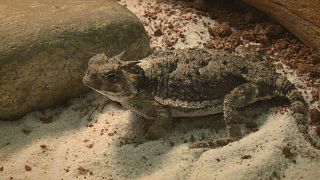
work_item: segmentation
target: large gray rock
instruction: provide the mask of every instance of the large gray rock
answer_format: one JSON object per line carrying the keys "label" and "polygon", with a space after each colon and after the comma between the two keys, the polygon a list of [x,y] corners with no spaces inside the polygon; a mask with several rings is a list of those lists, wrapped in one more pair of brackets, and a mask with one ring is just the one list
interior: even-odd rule
{"label": "large gray rock", "polygon": [[30,111],[49,107],[60,103],[71,97],[75,97],[88,90],[82,85],[81,80],[87,66],[87,62],[89,58],[97,53],[105,52],[107,55],[111,56],[126,50],[125,60],[136,59],[147,55],[149,51],[149,41],[143,26],[136,16],[123,7],[111,0],[90,0],[86,1],[80,0],[0,0],[0,111],[0,119],[5,119],[9,120],[18,118]]}

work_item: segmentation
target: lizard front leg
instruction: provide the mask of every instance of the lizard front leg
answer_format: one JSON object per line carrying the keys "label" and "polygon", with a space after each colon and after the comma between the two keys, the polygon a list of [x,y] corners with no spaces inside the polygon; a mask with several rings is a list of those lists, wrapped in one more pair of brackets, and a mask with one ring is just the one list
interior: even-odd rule
{"label": "lizard front leg", "polygon": [[166,131],[167,131],[171,128],[172,118],[171,113],[168,108],[165,107],[153,100],[145,100],[141,98],[135,97],[134,98],[130,98],[124,105],[126,107],[137,114],[142,116],[147,119],[154,120],[148,129],[146,134],[147,138],[152,139],[157,139],[165,135]]}

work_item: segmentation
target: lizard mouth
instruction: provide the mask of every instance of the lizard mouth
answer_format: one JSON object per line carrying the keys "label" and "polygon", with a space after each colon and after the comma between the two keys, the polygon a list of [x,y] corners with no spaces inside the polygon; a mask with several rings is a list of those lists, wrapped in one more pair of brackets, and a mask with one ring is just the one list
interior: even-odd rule
{"label": "lizard mouth", "polygon": [[90,82],[92,81],[90,81],[85,78],[82,79],[83,84],[91,88],[93,88],[94,87],[92,83]]}
{"label": "lizard mouth", "polygon": [[103,91],[97,89],[99,88],[95,88],[97,87],[90,81],[85,78],[83,78],[82,81],[84,85],[100,93],[101,94],[105,95],[106,93]]}
{"label": "lizard mouth", "polygon": [[84,77],[82,81],[83,83],[83,84],[99,93],[105,96],[120,97],[130,97],[130,95],[128,95],[122,92],[118,92],[110,91],[100,90],[104,88],[99,86],[98,86],[85,78]]}
{"label": "lizard mouth", "polygon": [[121,93],[107,92],[109,91],[106,91],[98,90],[94,89],[101,94],[105,95],[106,96],[121,96]]}

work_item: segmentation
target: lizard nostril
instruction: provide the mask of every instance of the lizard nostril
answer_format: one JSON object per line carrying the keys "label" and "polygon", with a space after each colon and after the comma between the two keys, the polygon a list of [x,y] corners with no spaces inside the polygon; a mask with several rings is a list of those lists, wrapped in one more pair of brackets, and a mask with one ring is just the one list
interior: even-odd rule
{"label": "lizard nostril", "polygon": [[97,85],[101,85],[102,83],[102,82],[97,75],[93,74],[90,79],[91,79],[94,84]]}

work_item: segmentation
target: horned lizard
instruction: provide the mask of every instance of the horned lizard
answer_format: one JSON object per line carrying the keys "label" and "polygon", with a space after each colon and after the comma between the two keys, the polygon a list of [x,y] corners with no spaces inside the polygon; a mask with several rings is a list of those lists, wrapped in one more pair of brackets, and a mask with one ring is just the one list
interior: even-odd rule
{"label": "horned lizard", "polygon": [[170,127],[173,117],[182,117],[203,116],[223,112],[225,122],[227,129],[227,137],[220,139],[194,143],[191,147],[217,147],[225,145],[240,138],[242,118],[237,109],[260,100],[270,99],[276,96],[282,96],[288,99],[293,110],[293,114],[299,129],[302,133],[306,140],[313,144],[314,142],[308,133],[306,124],[308,112],[308,107],[303,97],[293,84],[288,81],[284,76],[277,74],[269,64],[254,54],[239,48],[239,56],[220,50],[198,49],[190,49],[166,51],[158,51],[143,59],[135,61],[122,61],[121,57],[123,53],[114,57],[110,58],[103,54],[98,54],[90,59],[88,65],[88,69],[83,79],[83,83],[89,87],[106,96],[111,100],[119,102],[126,108],[145,118],[153,121],[147,132],[147,136],[151,139],[156,139],[163,136]]}

